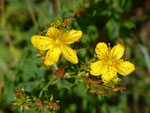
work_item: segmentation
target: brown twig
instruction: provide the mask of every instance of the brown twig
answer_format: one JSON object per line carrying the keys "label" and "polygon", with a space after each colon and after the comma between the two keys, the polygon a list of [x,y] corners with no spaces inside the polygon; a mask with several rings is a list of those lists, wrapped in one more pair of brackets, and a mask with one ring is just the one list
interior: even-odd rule
{"label": "brown twig", "polygon": [[75,15],[76,14],[75,9],[71,17],[67,18],[67,28],[69,25],[71,20]]}
{"label": "brown twig", "polygon": [[4,0],[2,0],[0,1],[1,5],[1,11],[2,17],[6,17],[3,15],[5,15],[4,10]]}
{"label": "brown twig", "polygon": [[86,79],[86,84],[94,84],[96,86],[100,86],[105,87],[103,88],[113,91],[117,92],[115,91],[121,91],[119,92],[123,93],[123,90],[127,89],[124,87],[117,86],[113,87],[109,87],[105,85],[99,84],[102,82],[99,80],[94,81],[88,77],[84,77],[85,81]]}

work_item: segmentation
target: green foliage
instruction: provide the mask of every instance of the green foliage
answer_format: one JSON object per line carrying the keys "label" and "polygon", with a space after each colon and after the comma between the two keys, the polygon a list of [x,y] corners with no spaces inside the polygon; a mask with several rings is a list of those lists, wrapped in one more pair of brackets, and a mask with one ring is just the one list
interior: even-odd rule
{"label": "green foliage", "polygon": [[116,42],[117,41],[119,37],[119,32],[120,34],[119,29],[119,25],[118,24],[114,19],[110,19],[106,24],[106,28],[111,41],[115,41]]}
{"label": "green foliage", "polygon": [[[53,94],[53,101],[55,102],[59,100],[60,110],[54,111],[60,113],[134,113],[150,113],[150,85],[149,81],[150,67],[150,50],[149,41],[150,43],[149,32],[150,18],[149,14],[150,12],[148,7],[150,3],[149,0],[141,1],[143,0],[68,0],[0,0],[1,5],[0,26],[0,113],[19,113],[21,112],[18,106],[11,103],[16,103],[21,105],[26,101],[31,105],[36,103],[35,99],[39,99],[50,100]],[[84,83],[82,77],[84,75],[89,71],[89,64],[96,59],[89,60],[94,57],[94,51],[96,44],[101,41],[115,44],[119,41],[124,42],[126,49],[125,56],[135,64],[136,70],[129,76],[123,78],[121,85],[126,86],[126,90],[122,93],[116,92],[104,97],[96,95],[94,91],[98,90],[100,95],[104,95],[107,90],[99,86],[95,87],[95,84],[89,84],[88,88]],[[58,65],[53,67],[45,66],[42,62],[41,55],[46,53],[41,53],[32,46],[30,40],[32,35],[45,33],[51,22],[56,19],[61,19],[71,17],[75,9],[76,14],[72,19],[70,23],[70,28],[72,28],[83,31],[83,35],[80,41],[70,46],[77,50],[80,61],[77,66],[69,63],[64,59],[62,59],[56,64]],[[53,73],[60,68],[65,68],[65,78],[59,78]],[[37,109],[31,108],[28,110],[23,110],[24,113],[39,113],[44,112],[44,109]],[[15,94],[14,89],[17,87],[18,92],[24,89],[26,93],[21,94],[21,98],[14,98]],[[84,69],[85,71],[79,75],[79,71],[83,71]],[[44,105],[50,101],[44,101]],[[84,62],[88,63],[86,66]],[[80,69],[77,67],[83,67]],[[70,78],[71,76],[75,78]]]}

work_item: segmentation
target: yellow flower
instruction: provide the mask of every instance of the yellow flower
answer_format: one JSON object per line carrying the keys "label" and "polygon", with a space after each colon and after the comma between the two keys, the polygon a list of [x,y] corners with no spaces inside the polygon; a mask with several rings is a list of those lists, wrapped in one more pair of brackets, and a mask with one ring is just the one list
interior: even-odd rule
{"label": "yellow flower", "polygon": [[112,48],[112,49],[105,44],[106,43],[101,42],[97,44],[95,51],[99,60],[99,61],[96,62],[91,64],[91,67],[90,74],[96,76],[102,75],[101,77],[103,82],[106,83],[107,83],[111,80],[116,76],[117,76],[117,72],[122,75],[125,76],[129,74],[135,70],[134,64],[133,64],[128,61],[124,61],[123,59],[119,59],[123,56],[125,50],[124,46],[120,43],[119,43]]}
{"label": "yellow flower", "polygon": [[75,64],[79,63],[78,62],[78,59],[75,51],[68,46],[67,45],[67,44],[71,44],[78,40],[82,35],[82,33],[81,31],[71,30],[64,33],[62,33],[62,31],[54,27],[50,27],[52,28],[49,28],[46,34],[46,36],[42,36],[36,35],[32,36],[31,39],[32,44],[38,49],[44,51],[44,50],[48,50],[48,53],[47,51],[44,63],[46,65],[51,65],[55,63],[59,60],[60,54],[62,53],[65,58],[69,61]]}

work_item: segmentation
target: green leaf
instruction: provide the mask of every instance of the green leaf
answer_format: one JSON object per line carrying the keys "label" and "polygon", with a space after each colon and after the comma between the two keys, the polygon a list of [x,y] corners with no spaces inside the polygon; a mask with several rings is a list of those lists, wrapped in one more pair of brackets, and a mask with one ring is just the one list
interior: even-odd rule
{"label": "green leaf", "polygon": [[23,70],[24,68],[24,72],[22,76],[25,81],[28,80],[35,75],[35,74],[38,70],[38,68],[35,62],[35,60],[31,59],[27,59],[24,61]]}
{"label": "green leaf", "polygon": [[106,24],[106,29],[109,37],[111,41],[116,42],[119,37],[119,25],[114,19],[110,19]]}
{"label": "green leaf", "polygon": [[66,79],[62,78],[58,78],[58,85],[63,88],[71,89],[72,85],[72,83],[68,82]]}
{"label": "green leaf", "polygon": [[125,23],[124,21],[123,27],[124,27],[130,30],[130,29],[135,28],[135,23],[131,21],[126,21]]}
{"label": "green leaf", "polygon": [[77,105],[73,103],[74,104],[71,104],[66,108],[64,113],[75,113],[77,108]]}
{"label": "green leaf", "polygon": [[27,59],[26,61],[25,59],[24,66],[25,71],[27,71],[29,73],[34,74],[38,69],[34,61],[35,60],[29,59]]}
{"label": "green leaf", "polygon": [[7,65],[5,61],[0,57],[0,69],[5,70],[7,67]]}

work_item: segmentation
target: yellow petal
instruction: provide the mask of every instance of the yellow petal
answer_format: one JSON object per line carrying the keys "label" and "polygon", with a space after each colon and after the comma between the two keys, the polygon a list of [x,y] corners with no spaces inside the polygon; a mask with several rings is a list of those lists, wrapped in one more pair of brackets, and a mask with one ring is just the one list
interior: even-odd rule
{"label": "yellow petal", "polygon": [[95,51],[97,55],[97,56],[99,59],[103,59],[103,58],[107,57],[108,49],[108,48],[106,44],[107,43],[101,42],[99,42],[96,46]]}
{"label": "yellow petal", "polygon": [[63,45],[62,50],[61,50],[63,55],[66,59],[74,64],[77,64],[78,63],[78,59],[75,51],[69,47],[65,45]]}
{"label": "yellow petal", "polygon": [[31,37],[31,42],[34,46],[35,47],[40,50],[47,50],[53,45],[51,45],[53,41],[52,39],[47,37],[38,35],[35,35]]}
{"label": "yellow petal", "polygon": [[117,74],[117,69],[116,71],[115,67],[109,67],[111,66],[107,67],[104,69],[104,73],[103,71],[101,78],[102,76],[102,81],[105,83],[107,83],[114,78]]}
{"label": "yellow petal", "polygon": [[61,41],[65,44],[71,44],[78,40],[82,35],[82,31],[73,30],[69,30],[71,31],[68,31],[62,35],[62,37]]}
{"label": "yellow petal", "polygon": [[96,62],[91,64],[90,68],[91,68],[90,74],[96,76],[100,75],[101,74],[102,74],[104,67],[102,61],[98,61]]}
{"label": "yellow petal", "polygon": [[54,27],[52,27],[48,29],[46,36],[47,36],[53,39],[54,40],[59,39],[61,36],[61,32],[59,31],[60,30]]}
{"label": "yellow petal", "polygon": [[117,69],[118,73],[124,76],[128,75],[129,74],[135,70],[134,64],[133,64],[128,61],[126,61],[120,60],[117,65]]}
{"label": "yellow petal", "polygon": [[123,56],[125,49],[123,44],[119,43],[117,43],[117,45],[112,48],[111,52],[111,56],[114,58],[119,59]]}
{"label": "yellow petal", "polygon": [[57,47],[53,47],[55,46],[51,47],[49,51],[47,52],[44,63],[46,65],[51,65],[55,63],[59,60],[59,57],[61,53],[61,50]]}

